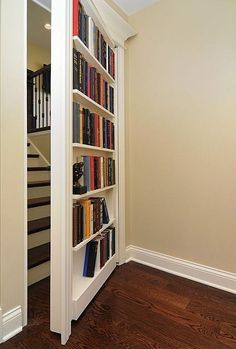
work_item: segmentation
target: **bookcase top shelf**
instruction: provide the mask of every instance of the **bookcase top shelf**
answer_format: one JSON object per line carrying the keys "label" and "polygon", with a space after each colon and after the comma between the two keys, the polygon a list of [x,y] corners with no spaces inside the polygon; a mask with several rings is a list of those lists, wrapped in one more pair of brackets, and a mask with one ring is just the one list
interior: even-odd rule
{"label": "bookcase top shelf", "polygon": [[91,150],[105,152],[113,153],[116,151],[112,149],[110,149],[99,147],[93,146],[85,144],[77,143],[73,143],[73,148],[79,148]]}
{"label": "bookcase top shelf", "polygon": [[78,244],[77,246],[73,247],[73,251],[75,252],[78,251],[90,241],[97,237],[100,234],[109,227],[115,222],[115,218],[111,219],[109,223],[104,225],[98,232],[94,234],[90,237]]}
{"label": "bookcase top shelf", "polygon": [[72,196],[74,200],[78,200],[89,197],[89,196],[93,196],[99,193],[115,188],[116,185],[112,185],[112,186],[101,188],[96,190],[90,191],[82,195],[74,195]]}
{"label": "bookcase top shelf", "polygon": [[98,113],[101,117],[102,116],[110,118],[114,118],[116,116],[108,110],[103,107],[80,91],[76,89],[73,89],[73,100],[81,104],[86,108],[87,108],[92,112]]}
{"label": "bookcase top shelf", "polygon": [[90,65],[96,68],[96,69],[103,77],[108,83],[113,84],[115,83],[115,80],[113,78],[102,65],[81,40],[78,36],[74,36],[73,38],[74,46],[75,47],[77,51],[79,51]]}

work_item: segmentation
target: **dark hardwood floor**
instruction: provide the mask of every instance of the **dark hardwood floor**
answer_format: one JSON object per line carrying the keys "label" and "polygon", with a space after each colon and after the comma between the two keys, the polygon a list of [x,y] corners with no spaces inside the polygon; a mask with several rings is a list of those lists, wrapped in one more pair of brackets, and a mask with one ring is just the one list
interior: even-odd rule
{"label": "dark hardwood floor", "polygon": [[[159,348],[164,349],[236,349],[236,296],[226,292],[218,290],[135,263],[131,262],[116,269],[105,285],[78,321],[72,323],[72,335],[65,348],[74,349],[137,349]],[[52,349],[63,348],[60,344],[60,336],[49,332],[49,281],[48,279],[30,287],[29,292],[29,325],[18,335],[9,341],[1,345],[2,349]]]}

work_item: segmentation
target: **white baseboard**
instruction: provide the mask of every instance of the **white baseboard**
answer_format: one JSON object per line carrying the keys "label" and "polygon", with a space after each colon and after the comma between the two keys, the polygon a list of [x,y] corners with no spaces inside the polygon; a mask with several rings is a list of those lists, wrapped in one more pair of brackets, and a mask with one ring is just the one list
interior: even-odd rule
{"label": "white baseboard", "polygon": [[126,248],[126,262],[134,261],[157,269],[189,279],[223,290],[229,292],[236,294],[236,274],[228,272],[192,262],[173,257],[149,250],[141,248],[136,246],[131,245]]}
{"label": "white baseboard", "polygon": [[[2,315],[0,321],[0,333],[1,337],[0,338],[0,342],[4,342],[14,336],[18,333],[22,331],[22,313],[21,306],[19,306],[15,308]],[[0,316],[1,314],[1,309],[0,311]]]}

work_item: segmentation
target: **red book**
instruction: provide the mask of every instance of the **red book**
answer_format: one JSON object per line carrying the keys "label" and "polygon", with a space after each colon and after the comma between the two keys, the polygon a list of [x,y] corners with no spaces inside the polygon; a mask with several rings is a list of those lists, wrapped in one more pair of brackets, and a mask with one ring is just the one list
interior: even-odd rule
{"label": "red book", "polygon": [[103,77],[101,74],[100,79],[100,99],[99,104],[103,106],[104,94],[104,88]]}
{"label": "red book", "polygon": [[78,36],[79,22],[79,18],[78,14],[79,10],[79,0],[73,0],[73,36]]}
{"label": "red book", "polygon": [[94,190],[94,186],[95,188],[94,183],[94,157],[92,156],[90,156],[90,189],[91,191]]}

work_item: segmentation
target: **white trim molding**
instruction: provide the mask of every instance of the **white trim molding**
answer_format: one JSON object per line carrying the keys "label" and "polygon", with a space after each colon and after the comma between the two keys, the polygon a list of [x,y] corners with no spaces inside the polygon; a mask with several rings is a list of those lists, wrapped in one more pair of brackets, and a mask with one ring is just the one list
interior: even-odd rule
{"label": "white trim molding", "polygon": [[236,274],[217,269],[207,266],[199,264],[163,254],[135,246],[129,245],[126,249],[126,262],[133,261],[170,273],[179,276],[210,286],[232,293],[236,294]]}
{"label": "white trim molding", "polygon": [[[0,330],[1,338],[0,342],[4,342],[11,338],[17,334],[22,331],[22,322],[23,320],[22,315],[22,311],[21,306],[17,306],[9,311],[2,315],[0,319]],[[0,308],[0,316],[2,312]]]}

